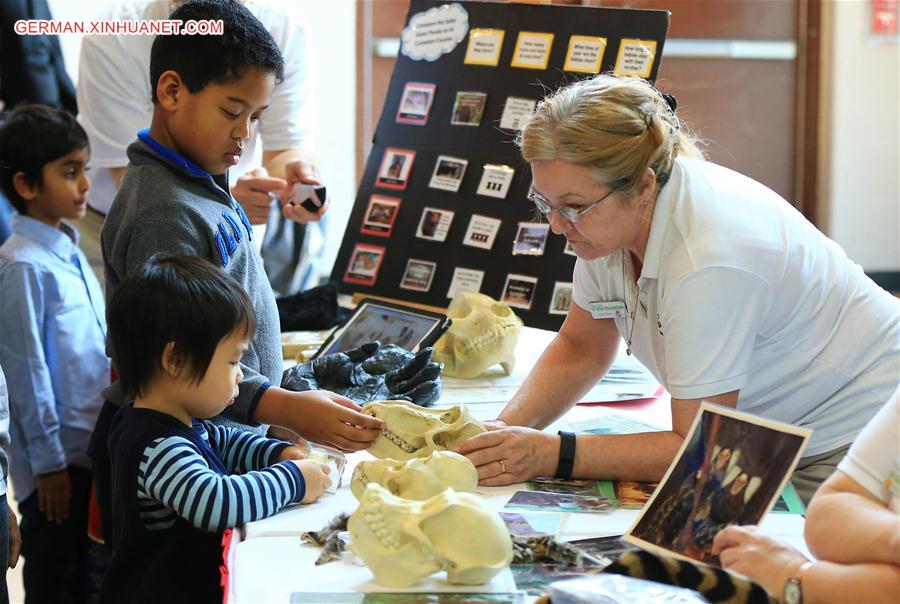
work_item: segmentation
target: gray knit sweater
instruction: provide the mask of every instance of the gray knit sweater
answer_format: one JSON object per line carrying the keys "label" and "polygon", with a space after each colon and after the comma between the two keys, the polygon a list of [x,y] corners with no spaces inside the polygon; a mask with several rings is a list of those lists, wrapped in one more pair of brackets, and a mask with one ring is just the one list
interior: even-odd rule
{"label": "gray knit sweater", "polygon": [[[244,376],[236,402],[216,419],[217,423],[251,425],[256,432],[264,431],[265,427],[256,425],[252,418],[260,396],[270,384],[280,385],[282,370],[279,321],[274,296],[264,271],[261,259],[251,239],[251,228],[241,207],[228,192],[227,175],[213,178],[188,160],[150,140],[145,130],[126,150],[130,161],[113,204],[103,224],[101,238],[106,278],[106,294],[108,298],[126,275],[137,269],[151,256],[158,253],[185,253],[204,258],[222,267],[244,287],[253,302],[257,315],[257,329],[241,365]],[[126,398],[114,384],[103,393],[112,403],[123,404]]]}

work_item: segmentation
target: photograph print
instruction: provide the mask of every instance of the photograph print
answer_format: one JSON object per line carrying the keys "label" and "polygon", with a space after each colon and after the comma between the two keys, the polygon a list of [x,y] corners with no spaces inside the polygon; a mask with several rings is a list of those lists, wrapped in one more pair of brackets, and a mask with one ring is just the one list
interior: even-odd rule
{"label": "photograph print", "polygon": [[543,255],[549,234],[549,224],[545,223],[524,222],[520,222],[512,251],[513,255],[527,255],[538,256]]}
{"label": "photograph print", "polygon": [[430,289],[437,266],[435,262],[409,258],[406,269],[400,283],[401,288],[410,290],[426,292]]}
{"label": "photograph print", "polygon": [[393,148],[386,148],[384,154],[376,179],[376,185],[382,187],[392,189],[402,190],[406,188],[415,157],[415,151]]}
{"label": "photograph print", "polygon": [[425,206],[416,233],[416,237],[438,242],[442,242],[446,240],[454,215],[453,211]]}
{"label": "photograph print", "polygon": [[537,278],[524,275],[514,274],[509,274],[500,300],[514,307],[529,310],[531,307],[535,293],[537,282]]}
{"label": "photograph print", "polygon": [[374,285],[384,256],[385,251],[385,247],[374,246],[362,244],[357,244],[353,252],[344,277],[345,282],[361,284],[362,285]]}
{"label": "photograph print", "polygon": [[710,552],[715,535],[728,525],[757,525],[768,512],[790,478],[810,435],[811,431],[703,402],[678,455],[624,539],[647,550],[719,566],[719,559]]}
{"label": "photograph print", "polygon": [[487,94],[482,92],[476,92],[461,91],[457,92],[451,118],[451,124],[454,125],[476,127],[480,125],[486,104]]}
{"label": "photograph print", "polygon": [[435,93],[436,88],[434,84],[410,82],[405,85],[403,94],[400,103],[396,117],[396,122],[417,125],[422,125],[426,124]]}
{"label": "photograph print", "polygon": [[389,237],[392,231],[401,200],[397,198],[386,197],[377,195],[372,195],[364,217],[361,232],[366,234],[378,236]]}
{"label": "photograph print", "polygon": [[458,192],[464,176],[468,162],[466,159],[458,158],[444,155],[440,155],[437,160],[433,174],[428,187],[451,192]]}

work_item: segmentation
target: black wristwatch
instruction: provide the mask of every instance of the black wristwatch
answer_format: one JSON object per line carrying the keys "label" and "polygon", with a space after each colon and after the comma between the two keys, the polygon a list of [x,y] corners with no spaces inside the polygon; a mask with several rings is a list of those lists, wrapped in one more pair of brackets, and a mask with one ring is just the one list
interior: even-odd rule
{"label": "black wristwatch", "polygon": [[560,446],[557,470],[556,469],[555,478],[566,479],[571,479],[574,466],[576,443],[576,435],[570,432],[559,431],[560,441]]}

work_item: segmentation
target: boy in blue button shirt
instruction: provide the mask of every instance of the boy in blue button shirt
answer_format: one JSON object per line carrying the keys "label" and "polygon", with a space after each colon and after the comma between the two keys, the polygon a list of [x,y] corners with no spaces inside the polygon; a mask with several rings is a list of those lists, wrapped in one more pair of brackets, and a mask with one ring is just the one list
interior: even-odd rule
{"label": "boy in blue button shirt", "polygon": [[19,213],[13,217],[13,234],[0,248],[0,362],[7,377],[11,414],[11,439],[10,474],[22,519],[21,525],[24,586],[29,602],[78,602],[86,600],[88,546],[86,523],[92,479],[87,447],[102,401],[101,390],[109,384],[110,364],[105,352],[105,317],[101,288],[78,246],[78,233],[63,220],[76,220],[84,216],[89,185],[85,170],[89,152],[86,134],[70,114],[33,104],[14,109],[0,128],[0,186]]}
{"label": "boy in blue button shirt", "polygon": [[[252,237],[249,220],[229,191],[228,168],[236,164],[258,120],[263,119],[271,94],[283,75],[283,59],[271,35],[248,10],[235,0],[197,0],[180,4],[170,18],[183,21],[222,21],[222,35],[158,35],[151,49],[150,70],[154,108],[151,124],[127,149],[129,164],[101,232],[107,295],[112,295],[121,281],[155,254],[186,254],[210,260],[235,279],[249,295],[257,314],[257,328],[241,361],[243,376],[236,401],[213,421],[223,425],[235,425],[264,434],[267,423],[285,427],[310,440],[348,450],[366,449],[380,433],[382,421],[361,413],[359,407],[347,398],[326,391],[293,392],[280,388],[283,367],[277,306]],[[112,416],[128,400],[115,383],[105,394],[107,401],[91,442],[106,545],[111,545],[109,508],[111,499],[105,444]]]}

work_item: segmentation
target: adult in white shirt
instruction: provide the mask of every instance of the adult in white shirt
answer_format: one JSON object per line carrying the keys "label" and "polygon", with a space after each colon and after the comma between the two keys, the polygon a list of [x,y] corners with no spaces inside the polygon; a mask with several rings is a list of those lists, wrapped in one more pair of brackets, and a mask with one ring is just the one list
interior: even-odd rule
{"label": "adult in white shirt", "polygon": [[[103,219],[111,206],[127,163],[126,148],[135,138],[138,130],[149,127],[153,109],[149,77],[150,50],[154,39],[153,35],[88,35],[83,38],[80,54],[77,93],[79,108],[78,120],[88,135],[91,147],[92,190],[88,200],[90,212],[76,225],[81,235],[80,243],[100,281],[104,283],[99,234]],[[311,96],[312,71],[307,33],[296,11],[282,0],[242,0],[244,4],[272,35],[284,58],[284,80],[275,88],[270,103],[236,166],[229,170],[233,196],[242,204],[253,225],[266,225],[272,206],[271,191],[287,200],[288,182],[318,183],[318,172],[312,155],[314,106]],[[108,19],[133,21],[166,19],[179,2],[168,0],[119,0],[113,8]],[[285,218],[302,223],[319,220],[324,212],[312,213],[299,206],[284,205],[282,209]],[[263,230],[257,230],[260,242]]]}
{"label": "adult in white shirt", "polygon": [[727,527],[716,536],[713,549],[725,567],[749,577],[787,604],[822,602],[900,602],[900,387],[889,401],[865,427],[834,474],[825,482],[813,498],[808,511],[805,532],[807,544],[818,560],[809,561],[795,549],[750,527]]}
{"label": "adult in white shirt", "polygon": [[[705,161],[662,94],[641,79],[602,75],[570,85],[544,100],[523,130],[518,144],[533,173],[532,201],[549,220],[553,232],[565,235],[577,254],[572,305],[560,331],[490,430],[457,447],[477,465],[482,485],[506,484],[546,475],[649,481],[659,480],[683,442],[701,399],[813,429],[813,436],[792,480],[805,502],[834,469],[853,439],[893,390],[900,370],[900,303],[866,277],[860,267],[777,194],[749,178]],[[627,435],[551,434],[538,431],[563,414],[610,369],[621,340],[672,395],[672,431]]]}

